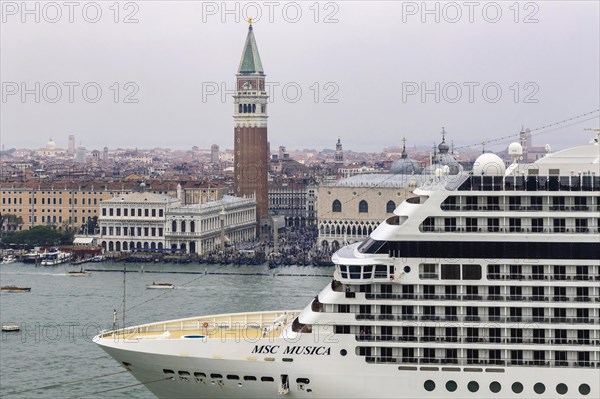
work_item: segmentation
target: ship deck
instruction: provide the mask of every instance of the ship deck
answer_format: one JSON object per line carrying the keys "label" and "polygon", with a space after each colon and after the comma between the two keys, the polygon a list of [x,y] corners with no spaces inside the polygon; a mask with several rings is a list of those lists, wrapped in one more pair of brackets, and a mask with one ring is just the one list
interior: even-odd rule
{"label": "ship deck", "polygon": [[150,339],[161,340],[186,338],[193,339],[211,339],[232,340],[266,338],[275,338],[281,335],[282,330],[296,318],[300,311],[280,311],[225,314],[173,320],[147,324],[109,331],[104,331],[99,335],[100,339],[144,340]]}

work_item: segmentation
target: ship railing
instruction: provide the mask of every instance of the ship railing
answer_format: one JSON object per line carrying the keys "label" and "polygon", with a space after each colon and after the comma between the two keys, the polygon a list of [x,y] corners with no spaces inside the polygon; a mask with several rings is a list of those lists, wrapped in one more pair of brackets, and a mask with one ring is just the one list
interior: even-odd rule
{"label": "ship railing", "polygon": [[282,311],[264,312],[240,313],[224,315],[208,316],[168,321],[128,327],[113,331],[103,332],[101,336],[104,338],[118,336],[123,336],[127,339],[129,338],[154,337],[157,339],[168,339],[172,336],[165,333],[188,331],[195,331],[207,333],[211,331],[222,330],[229,330],[233,331],[238,330],[259,329],[263,330],[273,325],[276,320],[280,323],[278,327],[282,328],[291,323],[300,311],[294,311],[290,312]]}
{"label": "ship railing", "polygon": [[547,273],[549,274],[524,274],[518,275],[514,274],[494,273],[488,273],[486,277],[490,280],[539,280],[562,281],[574,280],[581,281],[587,281],[600,280],[600,274],[577,274],[573,273],[557,274]]}
{"label": "ship railing", "polygon": [[572,367],[574,366],[588,368],[600,368],[600,362],[584,361],[570,361],[538,359],[511,359],[507,358],[497,359],[488,359],[461,357],[438,358],[430,357],[424,357],[420,358],[407,356],[365,356],[366,363],[373,363],[377,364],[388,363],[414,364],[429,365],[448,364],[461,365],[500,366],[504,366],[543,367]]}
{"label": "ship railing", "polygon": [[478,176],[472,175],[462,181],[456,191],[516,191],[539,192],[553,192],[557,191],[578,192],[600,191],[600,177],[592,175],[588,172],[584,174],[571,176],[542,176],[538,175],[520,176]]}
{"label": "ship railing", "polygon": [[598,207],[583,205],[552,205],[548,204],[542,205],[511,205],[507,204],[501,205],[475,204],[458,205],[441,203],[440,210],[449,212],[454,211],[463,211],[478,212],[482,211],[487,212],[520,212],[543,211],[547,212],[552,211],[583,212],[598,212]]}
{"label": "ship railing", "polygon": [[519,233],[528,234],[532,233],[541,234],[595,234],[600,231],[600,227],[596,228],[584,227],[542,227],[520,226],[509,226],[489,227],[485,226],[481,227],[475,226],[459,225],[436,227],[421,225],[419,228],[420,232],[443,233],[447,232],[454,233],[480,233],[484,232],[491,233]]}
{"label": "ship railing", "polygon": [[437,322],[441,321],[460,322],[471,322],[484,323],[488,322],[505,323],[526,323],[571,324],[600,324],[599,318],[591,315],[587,317],[550,317],[546,317],[526,315],[500,316],[480,314],[482,315],[439,315],[418,313],[408,314],[382,313],[355,313],[355,317],[356,321],[371,320],[402,321],[432,321]]}
{"label": "ship railing", "polygon": [[459,343],[476,343],[493,344],[497,343],[512,344],[554,345],[577,346],[599,345],[600,340],[586,339],[560,339],[538,338],[517,338],[513,337],[509,338],[493,337],[480,337],[464,335],[441,336],[437,335],[416,336],[414,335],[407,336],[403,335],[388,335],[382,334],[376,335],[362,331],[361,333],[355,335],[355,340],[360,341],[387,342],[391,341],[398,342]]}
{"label": "ship railing", "polygon": [[[600,302],[600,296],[564,295],[514,295],[475,295],[469,294],[465,295],[453,294],[448,295],[428,294],[375,293],[365,293],[365,299],[370,300],[414,300],[418,299],[425,300],[438,300],[477,301],[512,302],[568,302],[572,301],[579,302]],[[347,298],[354,298],[356,293],[350,292]]]}

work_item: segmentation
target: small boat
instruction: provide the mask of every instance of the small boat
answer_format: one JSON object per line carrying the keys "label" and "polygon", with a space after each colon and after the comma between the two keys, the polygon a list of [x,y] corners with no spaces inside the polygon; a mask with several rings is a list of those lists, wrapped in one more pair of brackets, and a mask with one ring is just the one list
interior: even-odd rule
{"label": "small boat", "polygon": [[91,276],[92,273],[88,271],[81,270],[79,271],[71,271],[67,272],[67,274],[68,276],[81,277]]}
{"label": "small boat", "polygon": [[157,283],[153,282],[152,284],[147,284],[146,287],[148,289],[173,289],[175,288],[174,284],[168,283]]}
{"label": "small boat", "polygon": [[7,325],[2,325],[1,330],[4,332],[16,332],[20,331],[20,326],[16,324],[11,324]]}
{"label": "small boat", "polygon": [[92,258],[91,257],[91,262],[102,262],[106,260],[106,258],[102,255],[97,255]]}
{"label": "small boat", "polygon": [[55,251],[45,253],[42,258],[41,265],[44,266],[54,266],[60,264],[69,262],[71,260],[72,254],[68,252],[63,252],[59,250],[53,250]]}
{"label": "small boat", "polygon": [[12,285],[9,286],[4,286],[0,287],[0,291],[17,292],[30,292],[32,288],[28,287],[19,287]]}
{"label": "small boat", "polygon": [[2,258],[1,264],[9,264],[14,263],[18,260],[17,259],[14,255],[7,255]]}
{"label": "small boat", "polygon": [[21,257],[21,261],[24,263],[34,263],[36,264],[40,262],[42,256],[39,252],[35,251],[36,252],[31,252],[26,254]]}

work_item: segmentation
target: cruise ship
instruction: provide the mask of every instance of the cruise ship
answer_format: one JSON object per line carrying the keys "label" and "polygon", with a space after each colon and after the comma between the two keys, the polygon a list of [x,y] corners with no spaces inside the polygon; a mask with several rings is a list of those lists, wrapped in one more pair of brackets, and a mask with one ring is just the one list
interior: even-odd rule
{"label": "cruise ship", "polygon": [[517,142],[508,147],[516,162],[507,166],[495,154],[481,154],[471,171],[452,174],[440,167],[364,241],[345,246],[333,255],[335,266],[333,278],[304,309],[202,316],[141,325],[101,333],[94,340],[154,394],[162,398],[436,398],[600,398],[600,150],[598,138],[588,144],[548,154],[530,165],[518,162],[521,148]]}

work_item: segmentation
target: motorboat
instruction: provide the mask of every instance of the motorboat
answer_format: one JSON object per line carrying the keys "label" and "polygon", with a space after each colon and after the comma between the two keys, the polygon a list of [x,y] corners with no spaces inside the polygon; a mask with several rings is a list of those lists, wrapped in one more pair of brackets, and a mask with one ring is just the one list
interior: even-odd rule
{"label": "motorboat", "polygon": [[147,284],[146,287],[148,289],[173,289],[175,288],[174,284],[168,283],[157,283],[153,282],[152,284]]}
{"label": "motorboat", "polygon": [[0,287],[0,291],[15,292],[30,292],[32,288],[28,287],[19,287],[12,285],[9,286],[4,286]]}

